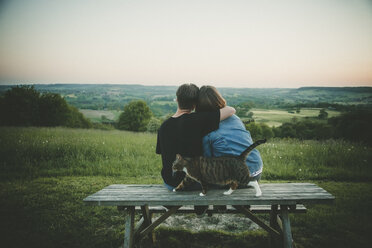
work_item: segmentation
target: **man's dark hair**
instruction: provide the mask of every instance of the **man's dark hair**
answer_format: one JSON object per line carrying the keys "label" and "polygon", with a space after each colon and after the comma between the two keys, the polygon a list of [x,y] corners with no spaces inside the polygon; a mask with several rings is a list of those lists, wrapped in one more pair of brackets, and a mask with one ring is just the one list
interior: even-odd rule
{"label": "man's dark hair", "polygon": [[196,106],[198,99],[199,92],[199,88],[196,85],[192,84],[182,84],[178,89],[176,93],[179,109],[192,109]]}

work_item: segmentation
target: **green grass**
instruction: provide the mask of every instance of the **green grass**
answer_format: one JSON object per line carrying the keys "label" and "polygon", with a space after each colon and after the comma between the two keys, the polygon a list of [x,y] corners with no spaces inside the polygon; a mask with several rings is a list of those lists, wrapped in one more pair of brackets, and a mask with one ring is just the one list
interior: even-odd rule
{"label": "green grass", "polygon": [[102,122],[102,116],[106,116],[106,118],[112,121],[116,121],[120,118],[119,117],[122,112],[123,111],[111,110],[101,110],[83,109],[79,109],[79,110],[85,117],[89,119],[93,122]]}
{"label": "green grass", "polygon": [[[28,178],[58,176],[120,176],[145,178],[149,177],[158,179],[160,183],[161,157],[155,154],[156,142],[156,134],[127,132],[115,130],[111,131],[80,129],[56,128],[0,128],[0,168],[2,172],[0,178]],[[344,180],[348,181],[363,180],[361,181],[372,180],[372,167],[370,163],[372,159],[372,148],[365,145],[343,141],[302,141],[291,139],[274,139],[259,147],[264,163],[265,171],[262,179],[271,180]]]}
{"label": "green grass", "polygon": [[108,176],[147,177],[156,177],[160,179],[159,173],[161,166],[160,156],[155,155],[156,137],[154,134],[126,132],[122,131],[108,131],[84,129],[50,128],[0,128],[0,158],[1,156],[0,168],[2,172],[0,178],[31,178],[43,176],[98,175]]}
{"label": "green grass", "polygon": [[[113,207],[93,207],[84,205],[82,199],[110,184],[123,183],[161,183],[160,171],[161,165],[160,156],[155,154],[156,135],[152,134],[116,131],[85,130],[61,128],[0,128],[0,230],[2,243],[9,247],[119,247],[124,234],[124,216]],[[333,205],[309,205],[307,214],[290,215],[294,238],[298,247],[371,247],[372,218],[371,147],[342,141],[321,141],[273,140],[259,148],[264,161],[263,183],[270,182],[314,182],[337,197]],[[216,231],[200,232],[195,233],[189,230],[158,228],[156,232],[157,240],[155,247],[268,247],[268,237],[264,231],[244,232],[237,234]],[[267,220],[269,216],[261,216]]]}
{"label": "green grass", "polygon": [[[124,233],[124,216],[113,207],[93,207],[84,205],[82,199],[88,195],[110,184],[119,183],[138,183],[138,178],[103,177],[93,176],[91,177],[73,177],[41,178],[24,181],[20,180],[0,183],[0,196],[2,200],[0,207],[1,218],[0,229],[2,236],[2,242],[9,247],[19,247],[27,245],[29,247],[119,247]],[[369,247],[372,238],[369,234],[372,229],[372,211],[370,207],[372,203],[372,183],[319,182],[315,182],[336,196],[336,202],[331,205],[316,205],[308,206],[308,214],[291,215],[291,221],[294,238],[298,247]],[[160,228],[156,232],[158,242],[155,247],[267,247],[268,236],[264,231],[246,232],[235,234],[213,231],[195,233],[187,230]],[[146,179],[140,183],[157,183],[157,181]]]}
{"label": "green grass", "polygon": [[275,139],[258,148],[262,156],[264,163],[264,171],[263,178],[271,180],[280,179],[303,180],[324,180],[347,181],[372,181],[372,168],[371,164],[372,158],[372,147],[361,144],[338,140],[332,140],[320,141],[310,140],[302,141],[294,139]]}
{"label": "green grass", "polygon": [[[300,112],[301,113],[289,113],[288,111],[284,110],[278,110],[256,109],[250,110],[254,113],[253,117],[257,123],[264,123],[271,127],[273,126],[277,127],[281,125],[286,122],[291,122],[292,118],[297,118],[298,120],[302,120],[306,118],[317,118],[319,114],[320,109],[318,108],[302,108]],[[329,110],[325,110],[328,114],[328,118],[334,117],[339,115],[340,113],[339,111]]]}

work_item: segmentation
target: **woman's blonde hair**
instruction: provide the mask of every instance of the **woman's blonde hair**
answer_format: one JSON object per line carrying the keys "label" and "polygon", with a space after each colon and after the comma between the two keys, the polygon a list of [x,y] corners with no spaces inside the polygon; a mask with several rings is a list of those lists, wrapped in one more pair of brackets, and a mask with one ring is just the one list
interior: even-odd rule
{"label": "woman's blonde hair", "polygon": [[226,106],[226,102],[224,98],[222,96],[217,90],[214,86],[202,86],[199,91],[198,102],[196,107],[196,111],[199,112],[206,112],[218,110]]}

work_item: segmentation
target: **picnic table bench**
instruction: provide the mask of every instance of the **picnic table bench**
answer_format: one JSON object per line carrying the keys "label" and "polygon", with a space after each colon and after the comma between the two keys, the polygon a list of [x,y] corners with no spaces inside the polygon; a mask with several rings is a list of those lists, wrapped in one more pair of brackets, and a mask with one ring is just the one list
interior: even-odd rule
{"label": "picnic table bench", "polygon": [[[315,184],[309,183],[271,183],[269,184],[261,184],[262,197],[255,197],[254,188],[237,189],[230,195],[223,195],[224,190],[210,189],[205,197],[201,197],[197,191],[191,191],[171,192],[162,185],[118,184],[111,185],[85,198],[84,202],[89,205],[104,206],[115,206],[121,211],[126,211],[126,217],[124,241],[124,247],[133,247],[134,243],[146,235],[151,236],[154,229],[171,215],[177,213],[194,213],[194,206],[209,206],[207,212],[210,215],[214,213],[221,213],[221,208],[214,208],[211,206],[228,206],[222,209],[222,213],[231,214],[238,213],[243,214],[268,232],[269,232],[272,245],[284,247],[293,247],[293,242],[289,217],[289,213],[306,213],[306,207],[302,204],[325,204],[333,202],[334,196]],[[269,225],[255,215],[257,213],[266,213],[270,214],[270,221]],[[134,225],[135,213],[140,213],[142,216],[138,223]],[[153,213],[164,213],[153,222],[152,216]]]}

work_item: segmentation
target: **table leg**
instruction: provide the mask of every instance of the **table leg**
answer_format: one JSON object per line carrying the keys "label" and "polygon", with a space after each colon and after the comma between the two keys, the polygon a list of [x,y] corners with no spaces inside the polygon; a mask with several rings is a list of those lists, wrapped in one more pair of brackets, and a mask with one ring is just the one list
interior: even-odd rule
{"label": "table leg", "polygon": [[[273,205],[271,206],[270,217],[270,227],[282,233],[282,231],[278,223],[278,217],[279,219],[278,213],[279,213],[278,209],[278,205]],[[280,238],[278,238],[278,236],[270,234],[270,247],[274,248],[275,247],[279,247],[281,243],[282,243]]]}
{"label": "table leg", "polygon": [[293,246],[293,242],[290,223],[288,212],[288,206],[281,206],[281,214],[283,225],[283,242],[284,248],[292,248]]}
{"label": "table leg", "polygon": [[[143,206],[141,206],[142,214],[144,218],[144,220],[145,228],[149,226],[151,223],[152,225],[152,218],[149,209],[148,205],[147,204]],[[150,240],[153,242],[154,242],[154,232],[151,232],[149,235]]]}
{"label": "table leg", "polygon": [[132,248],[134,245],[134,223],[135,211],[135,207],[133,206],[127,208],[127,213],[125,227],[124,244],[124,248]]}

